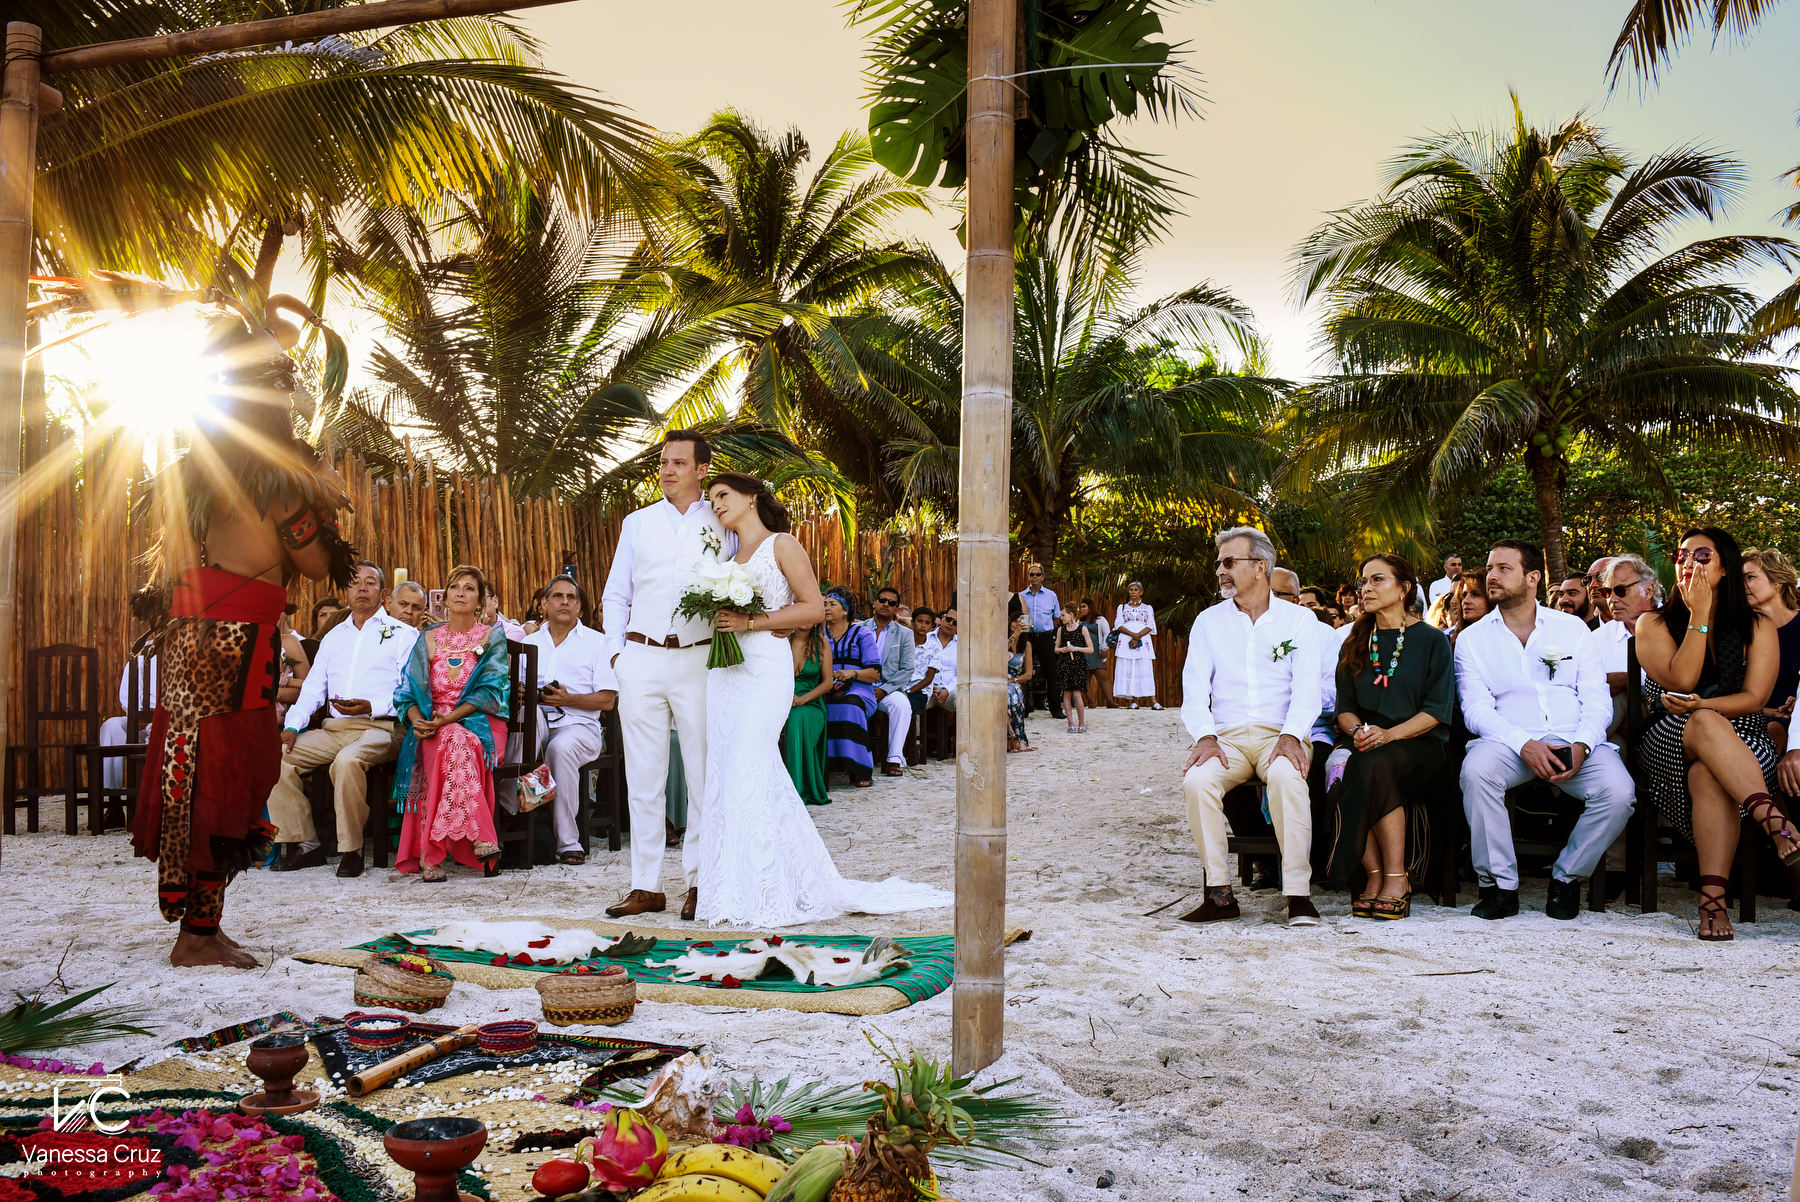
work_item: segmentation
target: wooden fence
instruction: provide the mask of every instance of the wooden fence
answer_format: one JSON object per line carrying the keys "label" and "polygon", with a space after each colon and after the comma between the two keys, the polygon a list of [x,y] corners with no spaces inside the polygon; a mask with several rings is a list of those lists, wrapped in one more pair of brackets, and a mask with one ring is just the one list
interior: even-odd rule
{"label": "wooden fence", "polygon": [[[69,432],[48,422],[29,437],[19,522],[18,629],[11,680],[22,683],[24,656],[29,649],[66,642],[100,649],[100,686],[108,714],[117,713],[116,687],[134,631],[127,610],[128,597],[145,579],[141,561],[150,535],[130,512],[145,475],[142,445],[122,437],[87,444],[78,457]],[[389,569],[401,568],[427,588],[441,585],[449,567],[461,563],[477,564],[495,580],[508,613],[522,612],[532,593],[570,561],[597,604],[625,510],[603,511],[552,498],[515,499],[506,478],[478,478],[438,470],[428,458],[411,459],[392,479],[378,479],[354,458],[339,463],[355,511],[345,519],[345,534],[365,555]],[[863,599],[884,583],[896,586],[907,601],[942,608],[955,592],[955,532],[923,518],[896,523],[894,529],[860,530],[849,540],[835,514],[801,516],[794,532],[811,555],[823,582],[847,585]],[[1177,701],[1184,641],[1165,630],[1157,638],[1159,695],[1167,705]],[[301,580],[291,589],[301,633],[309,634],[309,607],[325,590],[319,584]],[[10,718],[15,738],[25,741],[23,689],[12,690]],[[1120,597],[1093,597],[1109,618]],[[1023,560],[1014,564],[1014,588],[1024,587]]]}

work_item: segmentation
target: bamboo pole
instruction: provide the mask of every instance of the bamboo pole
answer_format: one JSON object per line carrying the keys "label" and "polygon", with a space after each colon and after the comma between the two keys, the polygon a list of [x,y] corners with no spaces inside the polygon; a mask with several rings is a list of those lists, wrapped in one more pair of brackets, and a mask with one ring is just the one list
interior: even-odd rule
{"label": "bamboo pole", "polygon": [[570,2],[566,0],[379,0],[348,7],[162,35],[77,46],[59,50],[42,57],[42,71],[49,73],[114,66],[166,58],[206,54],[291,41],[308,42],[329,35],[425,21],[486,14]]}
{"label": "bamboo pole", "polygon": [[1006,876],[1006,602],[1014,280],[1013,239],[1014,116],[1012,75],[1018,0],[971,0],[969,20],[968,219],[957,579],[960,627],[958,663],[956,894],[952,1061],[958,1076],[971,1074],[998,1059],[1003,1047],[1004,935]]}
{"label": "bamboo pole", "polygon": [[35,128],[39,95],[41,28],[22,21],[6,25],[4,72],[0,88],[0,677],[0,749],[10,745],[9,713],[16,617],[16,553],[19,464],[24,397],[25,314],[32,248],[32,207],[35,172]]}

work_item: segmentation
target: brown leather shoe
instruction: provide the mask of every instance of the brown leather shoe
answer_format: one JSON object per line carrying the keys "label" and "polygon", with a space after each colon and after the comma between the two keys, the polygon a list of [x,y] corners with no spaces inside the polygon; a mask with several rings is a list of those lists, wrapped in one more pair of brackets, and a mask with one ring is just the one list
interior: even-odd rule
{"label": "brown leather shoe", "polygon": [[273,869],[283,872],[315,867],[323,867],[327,861],[327,853],[322,845],[306,852],[300,851],[300,843],[284,844],[281,857]]}
{"label": "brown leather shoe", "polygon": [[364,871],[364,860],[361,851],[343,852],[335,874],[341,878],[351,878],[360,877]]}
{"label": "brown leather shoe", "polygon": [[634,889],[619,903],[606,909],[606,914],[611,917],[625,917],[647,912],[663,912],[666,908],[666,899],[664,893]]}
{"label": "brown leather shoe", "polygon": [[1181,916],[1181,922],[1206,923],[1239,918],[1240,914],[1239,905],[1233,894],[1228,891],[1218,895],[1209,893],[1202,905],[1188,914]]}
{"label": "brown leather shoe", "polygon": [[691,921],[696,918],[698,893],[697,887],[691,887],[686,893],[679,916],[684,920]]}

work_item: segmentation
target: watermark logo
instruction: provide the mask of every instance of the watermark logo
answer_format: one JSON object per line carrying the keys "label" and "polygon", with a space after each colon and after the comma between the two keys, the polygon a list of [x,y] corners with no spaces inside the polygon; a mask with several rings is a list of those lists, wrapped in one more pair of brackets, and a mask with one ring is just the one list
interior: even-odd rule
{"label": "watermark logo", "polygon": [[74,1099],[65,1107],[62,1097],[63,1081],[54,1082],[52,1093],[51,1130],[60,1133],[75,1133],[92,1129],[102,1134],[115,1135],[125,1130],[129,1124],[125,1119],[111,1124],[102,1118],[100,1107],[105,1095],[115,1095],[120,1101],[129,1101],[130,1093],[123,1085],[123,1077],[116,1073],[103,1078],[78,1081],[73,1084],[92,1086],[86,1098]]}

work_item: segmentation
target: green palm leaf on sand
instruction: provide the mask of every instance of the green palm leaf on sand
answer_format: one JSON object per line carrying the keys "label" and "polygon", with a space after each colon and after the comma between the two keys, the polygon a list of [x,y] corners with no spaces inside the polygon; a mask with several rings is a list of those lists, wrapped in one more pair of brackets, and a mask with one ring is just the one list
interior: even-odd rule
{"label": "green palm leaf on sand", "polygon": [[0,1015],[0,1053],[54,1052],[65,1048],[100,1042],[123,1036],[154,1035],[154,1029],[139,1024],[150,1016],[146,1007],[126,1005],[102,1007],[75,1014],[79,1006],[114,986],[110,983],[71,995],[61,1001],[49,1003],[17,993],[18,1004]]}

